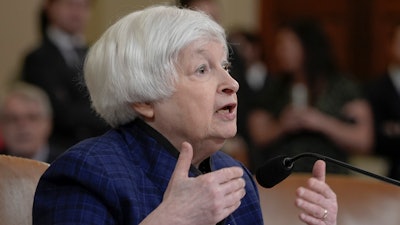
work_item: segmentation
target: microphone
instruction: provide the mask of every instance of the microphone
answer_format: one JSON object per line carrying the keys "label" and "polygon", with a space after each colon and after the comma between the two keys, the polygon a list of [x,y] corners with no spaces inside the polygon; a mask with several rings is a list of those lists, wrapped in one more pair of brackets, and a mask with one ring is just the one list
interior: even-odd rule
{"label": "microphone", "polygon": [[258,183],[262,186],[266,188],[271,188],[285,179],[291,174],[293,168],[294,162],[301,158],[306,157],[311,157],[334,163],[335,164],[357,172],[374,178],[395,185],[400,186],[400,181],[386,177],[355,167],[351,165],[332,158],[315,153],[306,152],[293,157],[289,157],[282,155],[272,158],[259,168],[257,169],[256,174],[256,179]]}

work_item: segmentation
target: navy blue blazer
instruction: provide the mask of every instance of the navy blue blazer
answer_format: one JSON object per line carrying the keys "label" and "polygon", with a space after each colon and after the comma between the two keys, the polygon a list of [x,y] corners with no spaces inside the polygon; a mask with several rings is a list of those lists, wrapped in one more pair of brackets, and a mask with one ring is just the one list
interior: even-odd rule
{"label": "navy blue blazer", "polygon": [[[117,129],[113,129],[102,136],[86,140],[77,144],[51,164],[40,180],[35,194],[33,210],[33,224],[41,225],[52,224],[91,224],[95,225],[108,224],[138,224],[160,204],[177,161],[177,150],[162,136],[142,121],[137,119],[133,122]],[[218,152],[211,156],[209,161],[211,170],[232,166],[241,166],[245,171],[244,178],[246,182],[246,194],[242,201],[241,206],[222,223],[227,224],[263,224],[257,188],[252,178],[251,173],[238,162],[222,152]],[[188,176],[197,176],[202,173],[192,167]]]}

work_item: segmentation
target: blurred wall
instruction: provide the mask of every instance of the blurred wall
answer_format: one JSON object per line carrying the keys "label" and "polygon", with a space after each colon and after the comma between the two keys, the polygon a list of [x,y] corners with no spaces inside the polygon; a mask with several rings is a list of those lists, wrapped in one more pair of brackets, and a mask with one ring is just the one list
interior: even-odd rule
{"label": "blurred wall", "polygon": [[25,53],[27,49],[35,43],[38,36],[38,29],[36,21],[36,12],[37,14],[39,4],[42,0],[2,0],[0,3],[0,67],[0,90],[6,83],[11,78],[16,76],[21,58],[21,56]]}
{"label": "blurred wall", "polygon": [[[20,65],[24,56],[35,44],[39,40],[38,25],[38,13],[43,0],[2,0],[0,3],[0,25],[1,29],[0,42],[0,90],[11,80],[17,77],[20,70]],[[129,12],[155,4],[175,4],[174,0],[165,1],[149,0],[96,0],[90,24],[87,33],[88,40],[91,42],[95,41],[104,30],[116,20]],[[222,7],[221,24],[228,30],[232,28],[243,27],[250,30],[258,29],[258,8],[259,0],[218,0]]]}

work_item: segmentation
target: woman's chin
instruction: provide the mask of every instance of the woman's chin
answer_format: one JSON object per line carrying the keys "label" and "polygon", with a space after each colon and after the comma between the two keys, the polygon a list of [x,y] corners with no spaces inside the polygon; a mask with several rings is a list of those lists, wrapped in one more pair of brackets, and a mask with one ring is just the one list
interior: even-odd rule
{"label": "woman's chin", "polygon": [[237,131],[236,127],[234,128],[228,129],[224,131],[223,135],[222,135],[224,139],[228,139],[232,138],[236,135]]}

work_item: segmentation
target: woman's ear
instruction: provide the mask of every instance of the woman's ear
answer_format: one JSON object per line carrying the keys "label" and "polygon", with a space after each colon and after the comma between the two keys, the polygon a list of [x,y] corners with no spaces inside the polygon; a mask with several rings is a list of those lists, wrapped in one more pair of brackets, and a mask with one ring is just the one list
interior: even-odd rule
{"label": "woman's ear", "polygon": [[153,104],[149,103],[133,103],[132,106],[135,111],[142,117],[146,119],[152,119],[154,116],[154,109]]}

